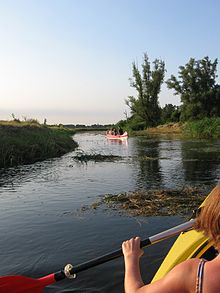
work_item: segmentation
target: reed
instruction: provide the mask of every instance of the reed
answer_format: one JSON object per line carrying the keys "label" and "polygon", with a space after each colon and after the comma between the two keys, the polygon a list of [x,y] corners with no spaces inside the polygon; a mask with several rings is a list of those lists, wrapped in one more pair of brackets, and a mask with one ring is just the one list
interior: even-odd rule
{"label": "reed", "polygon": [[195,121],[187,122],[184,126],[183,130],[184,134],[190,137],[195,138],[208,138],[206,139],[213,138],[220,138],[220,117],[214,117],[212,118],[203,118],[205,119]]}
{"label": "reed", "polygon": [[57,157],[75,149],[77,146],[77,144],[72,138],[73,131],[70,131],[63,128],[50,128],[46,126],[43,126],[38,123],[19,122],[13,121],[0,121],[0,167],[8,167],[23,164],[28,164],[54,157]]}

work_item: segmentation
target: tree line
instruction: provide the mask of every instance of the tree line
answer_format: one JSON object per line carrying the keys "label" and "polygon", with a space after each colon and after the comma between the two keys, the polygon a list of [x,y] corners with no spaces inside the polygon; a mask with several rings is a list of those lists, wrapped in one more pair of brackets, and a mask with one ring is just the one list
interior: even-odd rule
{"label": "tree line", "polygon": [[[132,63],[132,78],[130,78],[130,84],[136,91],[136,96],[129,96],[125,101],[129,107],[131,112],[131,117],[129,117],[125,123],[129,125],[131,129],[136,130],[142,129],[170,122],[188,121],[202,119],[205,117],[220,117],[220,85],[216,83],[217,73],[217,68],[218,60],[211,61],[208,56],[198,60],[191,58],[188,63],[183,66],[179,66],[178,76],[171,75],[168,80],[164,81],[166,69],[165,68],[165,62],[159,59],[155,59],[151,64],[147,55],[145,52],[140,70],[135,62]],[[174,95],[180,95],[181,105],[177,106],[172,104],[167,104],[161,108],[159,104],[159,97],[161,86],[165,82],[168,88],[174,90]]]}

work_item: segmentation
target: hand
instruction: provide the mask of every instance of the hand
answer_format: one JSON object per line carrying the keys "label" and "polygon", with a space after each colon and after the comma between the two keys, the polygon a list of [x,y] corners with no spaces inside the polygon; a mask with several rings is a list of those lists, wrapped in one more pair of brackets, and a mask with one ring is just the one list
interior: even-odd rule
{"label": "hand", "polygon": [[122,245],[122,250],[125,258],[129,257],[140,258],[144,253],[143,249],[140,248],[140,237],[136,237],[134,238],[130,238],[132,239],[123,242]]}

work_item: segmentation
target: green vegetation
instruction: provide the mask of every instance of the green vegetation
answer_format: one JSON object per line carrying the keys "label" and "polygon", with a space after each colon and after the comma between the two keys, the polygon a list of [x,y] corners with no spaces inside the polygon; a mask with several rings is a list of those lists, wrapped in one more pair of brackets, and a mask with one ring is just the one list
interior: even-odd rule
{"label": "green vegetation", "polygon": [[144,57],[142,67],[142,75],[140,72],[136,63],[132,64],[133,79],[130,79],[131,83],[131,87],[135,88],[137,92],[137,97],[129,96],[125,103],[130,107],[132,116],[131,123],[135,123],[132,120],[134,119],[136,124],[137,124],[141,127],[153,126],[157,125],[160,121],[160,109],[158,100],[158,96],[160,92],[164,77],[165,71],[165,63],[161,60],[155,59],[153,63],[153,67],[152,69],[147,54],[144,54]]}
{"label": "green vegetation", "polygon": [[220,117],[215,118],[215,117],[211,118],[205,118],[201,120],[194,121],[190,121],[185,124],[183,128],[183,131],[185,135],[195,138],[220,138]]}
{"label": "green vegetation", "polygon": [[[174,90],[174,94],[179,95],[181,100],[181,106],[167,104],[163,107],[159,107],[159,95],[161,87],[164,81],[165,66],[163,61],[156,59],[153,63],[153,69],[151,69],[150,63],[147,54],[144,54],[141,74],[135,62],[133,63],[132,72],[131,87],[135,88],[137,92],[137,97],[129,96],[125,102],[130,107],[131,113],[131,118],[126,116],[126,120],[120,120],[117,124],[131,133],[134,131],[142,131],[147,128],[156,133],[163,132],[167,130],[172,131],[172,127],[159,127],[159,125],[168,125],[180,123],[185,125],[183,133],[195,137],[207,138],[214,137],[219,137],[220,100],[220,85],[216,83],[217,73],[217,59],[211,61],[208,56],[198,60],[192,58],[183,66],[179,66],[178,78],[172,75],[166,82],[168,88]],[[152,126],[157,129],[153,131]]]}
{"label": "green vegetation", "polygon": [[175,122],[179,122],[180,121],[180,117],[181,111],[180,106],[176,106],[171,104],[166,104],[161,110],[161,123],[163,124]]}
{"label": "green vegetation", "polygon": [[174,89],[176,95],[180,95],[181,101],[182,102],[180,119],[183,121],[202,119],[205,117],[213,117],[220,116],[220,85],[216,84],[215,80],[217,76],[216,72],[217,68],[217,58],[212,63],[208,57],[198,60],[191,58],[188,63],[184,66],[179,67],[178,79],[172,75],[170,79],[166,82],[169,89]]}
{"label": "green vegetation", "polygon": [[39,124],[36,120],[28,121],[0,121],[0,167],[7,167],[22,164],[27,164],[43,160],[49,158],[60,156],[70,151],[75,149],[77,147],[77,143],[73,140],[71,136],[74,132],[71,130],[66,129],[62,127],[55,127],[51,128],[47,126]]}
{"label": "green vegetation", "polygon": [[165,134],[168,135],[172,134],[173,135],[177,135],[182,137],[197,138],[202,139],[200,138],[208,139],[212,138],[215,139],[220,138],[220,117],[206,118],[208,117],[205,118],[200,120],[190,121],[183,123],[177,122],[179,123],[168,123],[151,128],[151,127],[144,130],[137,131],[133,131],[132,134],[134,136],[144,136],[160,134],[159,135]]}

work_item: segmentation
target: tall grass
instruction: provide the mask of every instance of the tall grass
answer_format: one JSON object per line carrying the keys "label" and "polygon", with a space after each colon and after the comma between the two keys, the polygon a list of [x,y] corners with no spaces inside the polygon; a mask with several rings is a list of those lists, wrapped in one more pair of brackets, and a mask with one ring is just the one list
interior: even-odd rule
{"label": "tall grass", "polygon": [[60,156],[70,151],[75,149],[77,147],[77,143],[73,140],[71,136],[73,132],[62,128],[52,128],[46,127],[36,123],[21,122],[17,123],[15,121],[11,122],[4,122],[0,121],[0,167],[5,167],[17,165],[22,164],[27,164],[43,160],[49,158]]}
{"label": "tall grass", "polygon": [[191,137],[196,138],[220,138],[220,117],[215,117],[211,118],[205,118],[201,120],[194,121],[188,122],[184,125],[183,130],[184,134]]}

